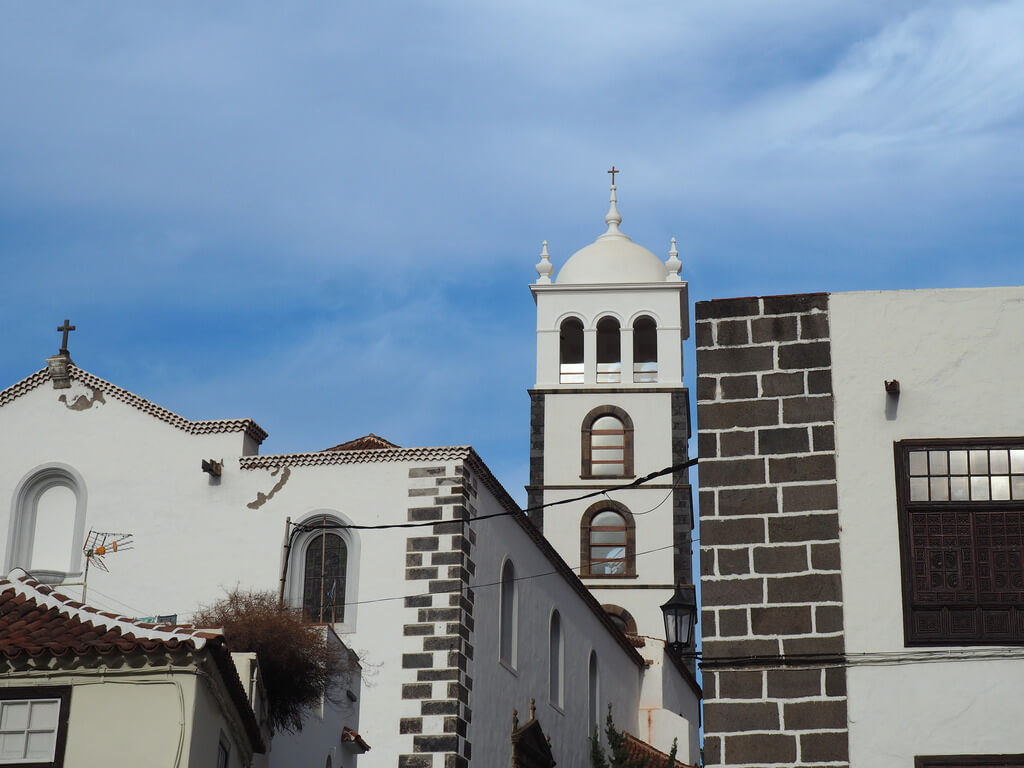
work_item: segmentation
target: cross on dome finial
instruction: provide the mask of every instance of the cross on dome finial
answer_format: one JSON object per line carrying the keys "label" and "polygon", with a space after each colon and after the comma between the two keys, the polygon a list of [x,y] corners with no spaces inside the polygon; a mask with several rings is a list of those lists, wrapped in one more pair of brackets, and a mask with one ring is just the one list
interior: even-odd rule
{"label": "cross on dome finial", "polygon": [[617,169],[613,165],[611,170],[608,171],[612,176],[613,181],[610,187],[610,207],[605,219],[608,228],[604,236],[617,234],[621,234],[619,229],[622,219],[621,215],[617,209],[617,197],[616,192],[617,188],[614,182],[614,174],[622,172]]}

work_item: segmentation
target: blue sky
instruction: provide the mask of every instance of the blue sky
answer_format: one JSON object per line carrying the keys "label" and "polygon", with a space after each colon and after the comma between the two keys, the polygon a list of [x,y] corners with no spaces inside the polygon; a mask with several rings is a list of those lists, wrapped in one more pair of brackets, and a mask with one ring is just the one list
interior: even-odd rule
{"label": "blue sky", "polygon": [[1024,45],[1024,2],[607,2],[603,0],[286,4],[257,1],[242,3],[0,3],[0,263],[3,285],[0,387],[33,373],[60,344],[55,328],[67,316],[78,326],[69,344],[77,364],[193,419],[252,416],[271,433],[263,452],[313,451],[371,431],[404,445],[472,443],[517,499],[527,478],[528,396],[534,373],[534,307],[529,293],[541,240],[549,240],[555,267],[604,230],[609,165],[618,165],[623,230],[662,257],[676,236],[692,300],[753,294],[1024,283]]}

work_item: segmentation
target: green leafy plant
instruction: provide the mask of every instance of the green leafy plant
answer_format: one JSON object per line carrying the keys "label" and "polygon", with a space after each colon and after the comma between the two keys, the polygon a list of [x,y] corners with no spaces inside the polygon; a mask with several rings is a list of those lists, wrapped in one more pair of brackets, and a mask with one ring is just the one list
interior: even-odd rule
{"label": "green leafy plant", "polygon": [[615,727],[612,716],[611,706],[609,705],[606,721],[605,734],[610,752],[606,753],[601,744],[596,727],[590,739],[591,768],[676,768],[677,743],[675,739],[665,762],[648,757],[631,758],[628,754],[628,744],[626,734]]}

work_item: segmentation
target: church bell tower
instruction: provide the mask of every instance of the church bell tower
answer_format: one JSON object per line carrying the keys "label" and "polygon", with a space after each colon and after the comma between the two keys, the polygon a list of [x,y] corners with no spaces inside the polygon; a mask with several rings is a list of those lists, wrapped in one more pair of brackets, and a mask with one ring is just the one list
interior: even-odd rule
{"label": "church bell tower", "polygon": [[580,564],[579,576],[624,631],[657,637],[664,635],[660,605],[672,596],[677,584],[691,584],[692,498],[685,467],[640,485],[558,505],[537,507],[630,483],[650,473],[685,464],[690,427],[688,393],[682,378],[682,342],[689,336],[687,283],[680,279],[681,266],[674,239],[666,262],[622,233],[613,174],[606,232],[570,257],[555,276],[546,241],[537,268],[538,280],[530,286],[537,306],[537,375],[531,398],[530,484],[527,488],[531,519],[570,565]]}

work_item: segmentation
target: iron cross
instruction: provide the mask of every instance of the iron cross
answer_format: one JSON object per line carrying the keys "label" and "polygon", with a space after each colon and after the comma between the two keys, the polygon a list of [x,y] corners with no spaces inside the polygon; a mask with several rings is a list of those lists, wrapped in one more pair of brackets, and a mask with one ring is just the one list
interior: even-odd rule
{"label": "iron cross", "polygon": [[611,169],[607,171],[612,177],[612,185],[616,184],[615,183],[615,174],[617,173],[621,173],[621,170],[616,169],[614,165],[613,165]]}
{"label": "iron cross", "polygon": [[58,331],[63,332],[62,345],[60,351],[61,354],[68,354],[67,343],[68,345],[68,332],[76,330],[76,326],[71,325],[69,320],[65,318],[63,325],[55,329]]}

